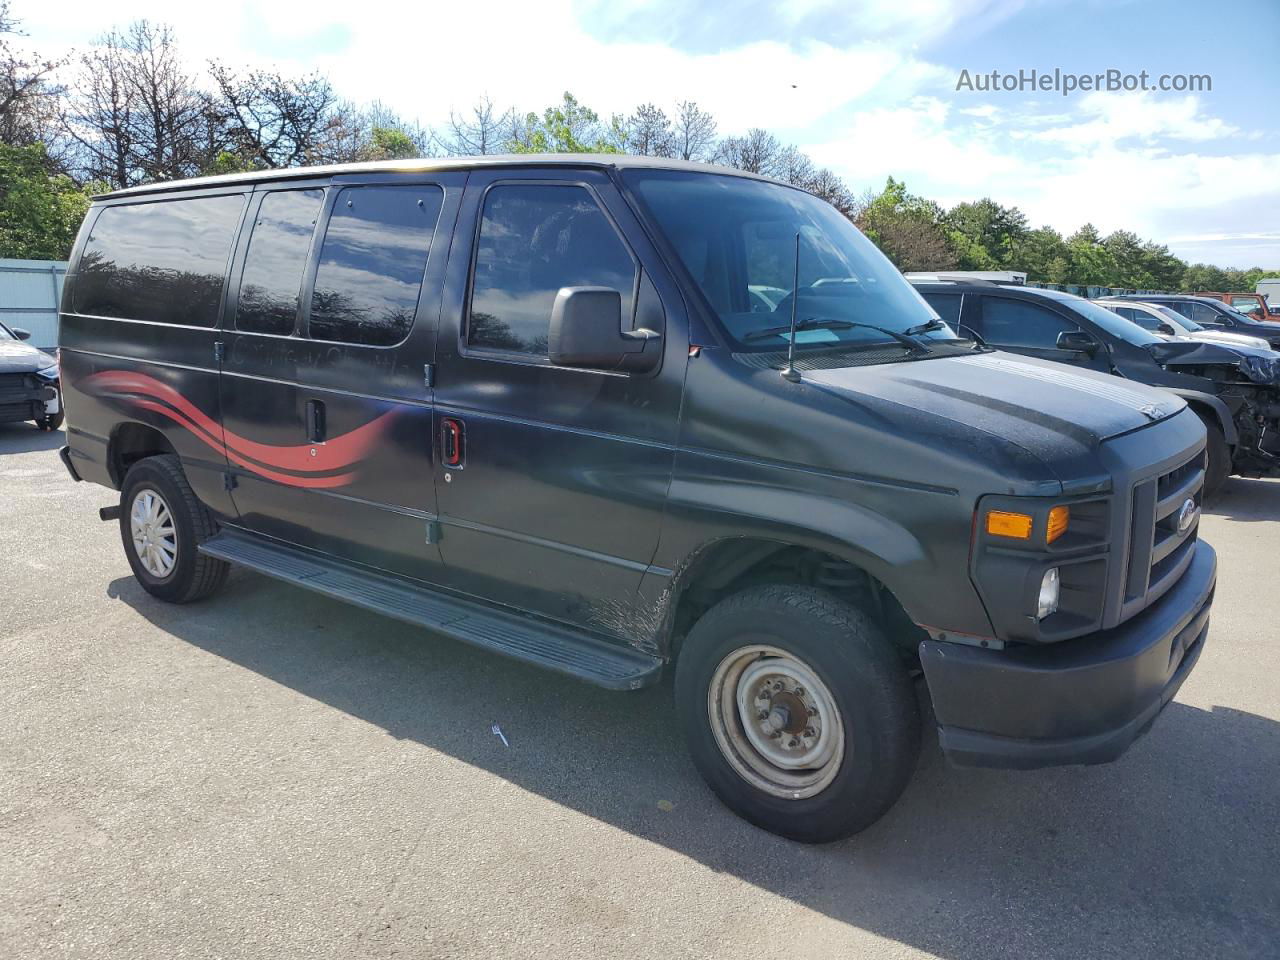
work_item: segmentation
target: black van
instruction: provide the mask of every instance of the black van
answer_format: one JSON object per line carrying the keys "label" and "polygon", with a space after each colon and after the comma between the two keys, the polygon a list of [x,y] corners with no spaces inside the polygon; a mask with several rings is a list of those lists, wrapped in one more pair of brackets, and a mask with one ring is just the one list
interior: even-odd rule
{"label": "black van", "polygon": [[1206,495],[1213,497],[1231,474],[1256,477],[1280,475],[1280,359],[1274,352],[1184,339],[1167,340],[1096,303],[1074,295],[1053,290],[970,281],[916,282],[929,304],[950,323],[998,349],[1093,370],[1161,388],[1182,397],[1203,420],[1207,434]]}
{"label": "black van", "polygon": [[133,189],[96,199],[76,242],[61,312],[71,475],[119,489],[122,545],[139,582],[155,596],[181,603],[211,594],[233,563],[534,664],[622,691],[646,686],[673,666],[676,704],[696,763],[716,793],[742,816],[788,837],[821,842],[863,829],[892,805],[914,770],[921,724],[913,680],[927,682],[944,752],[956,763],[1018,767],[1109,761],[1122,753],[1177,691],[1202,651],[1216,576],[1215,552],[1197,538],[1206,431],[1180,398],[1110,377],[990,351],[944,324],[896,270],[833,207],[781,182],[703,165],[622,157],[542,156],[363,165],[221,177]]}

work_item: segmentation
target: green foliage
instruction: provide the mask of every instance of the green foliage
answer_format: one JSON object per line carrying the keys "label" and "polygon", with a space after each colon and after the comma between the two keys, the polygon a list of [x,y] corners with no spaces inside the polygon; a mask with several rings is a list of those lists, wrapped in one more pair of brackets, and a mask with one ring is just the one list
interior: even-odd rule
{"label": "green foliage", "polygon": [[975,270],[1016,269],[1011,266],[1015,242],[1027,231],[1027,217],[1015,207],[1004,207],[988,197],[975,202],[958,204],[947,212],[944,219],[962,268]]}
{"label": "green foliage", "polygon": [[512,153],[622,153],[619,142],[625,142],[621,118],[615,117],[608,124],[602,123],[597,113],[579,102],[571,93],[565,92],[561,103],[546,109],[541,117],[531,112],[526,115],[511,139],[509,146]]}
{"label": "green foliage", "polygon": [[905,183],[890,177],[881,193],[867,200],[855,218],[856,225],[874,242],[898,268],[904,271],[919,271],[953,269],[958,263],[941,223],[942,211],[938,204],[907,192]]}
{"label": "green foliage", "polygon": [[418,146],[405,131],[393,127],[374,126],[371,133],[370,142],[365,151],[366,159],[375,160],[408,159],[420,156],[421,152]]}
{"label": "green foliage", "polygon": [[55,260],[66,259],[90,201],[91,187],[79,187],[66,175],[49,173],[49,162],[43,145],[38,143],[27,146],[0,145],[0,257]]}

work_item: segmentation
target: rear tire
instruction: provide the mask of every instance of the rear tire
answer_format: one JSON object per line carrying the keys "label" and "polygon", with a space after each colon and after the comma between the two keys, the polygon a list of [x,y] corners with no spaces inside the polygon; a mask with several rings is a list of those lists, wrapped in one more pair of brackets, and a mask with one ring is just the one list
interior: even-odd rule
{"label": "rear tire", "polygon": [[1206,428],[1207,438],[1206,451],[1207,457],[1204,487],[1204,497],[1208,499],[1218,494],[1232,471],[1231,452],[1226,442],[1223,430],[1215,417],[1196,411]]}
{"label": "rear tire", "polygon": [[819,843],[842,839],[868,827],[894,805],[913,773],[919,749],[920,717],[911,681],[903,664],[875,624],[856,608],[814,587],[771,585],[750,589],[721,601],[696,623],[680,652],[675,679],[677,706],[695,765],[722,802],[745,819],[769,831],[802,842]]}
{"label": "rear tire", "polygon": [[147,592],[167,602],[188,603],[205,597],[216,591],[226,579],[229,568],[227,562],[199,554],[197,545],[217,533],[217,524],[213,515],[194,495],[176,456],[163,455],[145,458],[133,464],[126,475],[121,491],[120,529],[126,556],[137,580]]}

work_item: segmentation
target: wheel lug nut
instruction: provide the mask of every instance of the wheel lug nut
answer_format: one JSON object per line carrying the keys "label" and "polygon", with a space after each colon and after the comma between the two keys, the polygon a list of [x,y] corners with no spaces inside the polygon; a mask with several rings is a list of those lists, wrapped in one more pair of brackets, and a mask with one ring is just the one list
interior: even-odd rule
{"label": "wheel lug nut", "polygon": [[793,737],[789,740],[788,747],[793,748],[799,746],[799,740]]}
{"label": "wheel lug nut", "polygon": [[806,727],[804,732],[806,737],[812,737],[816,735],[815,729],[812,727]]}
{"label": "wheel lug nut", "polygon": [[808,715],[812,717],[817,716],[818,712],[815,707],[809,707],[807,710]]}
{"label": "wheel lug nut", "polygon": [[768,719],[769,715],[769,711],[765,710],[759,710],[757,716],[760,721],[764,721]]}

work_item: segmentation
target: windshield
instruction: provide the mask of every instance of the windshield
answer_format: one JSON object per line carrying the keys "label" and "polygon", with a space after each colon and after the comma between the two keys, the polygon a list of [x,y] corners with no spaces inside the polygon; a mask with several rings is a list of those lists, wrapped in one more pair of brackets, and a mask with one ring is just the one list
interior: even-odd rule
{"label": "windshield", "polygon": [[1069,307],[1075,310],[1097,326],[1113,336],[1136,346],[1144,347],[1150,344],[1165,342],[1160,338],[1137,324],[1118,315],[1105,308],[1085,299],[1072,297],[1067,303]]}
{"label": "windshield", "polygon": [[[737,349],[776,351],[787,348],[793,301],[797,323],[796,350],[891,343],[903,345],[894,335],[933,323],[937,327],[910,336],[940,340],[957,337],[892,265],[847,219],[827,203],[797,189],[736,176],[672,171],[628,170],[623,175],[667,237]],[[795,284],[797,245],[799,249],[799,283]]]}
{"label": "windshield", "polygon": [[1159,305],[1153,305],[1153,308],[1157,311],[1176,327],[1185,330],[1195,332],[1201,332],[1205,329],[1196,322],[1172,309],[1168,307]]}

